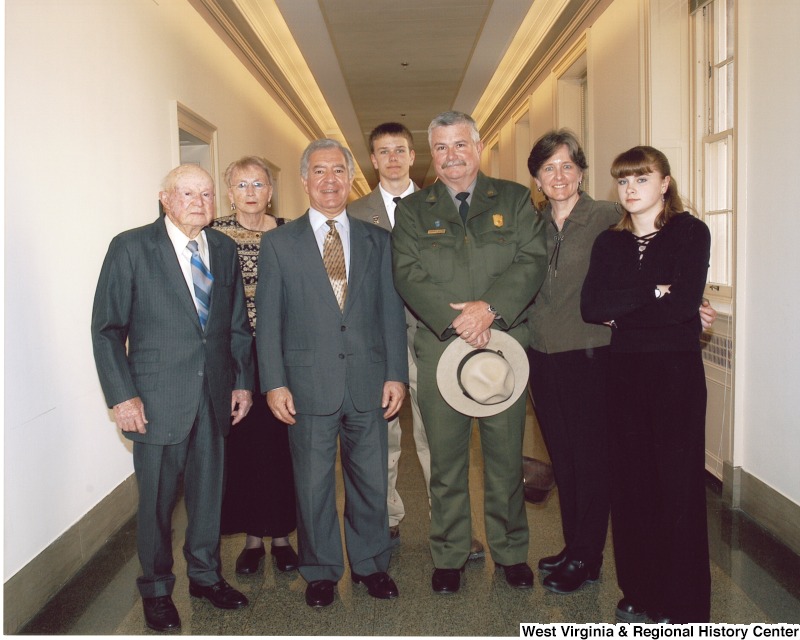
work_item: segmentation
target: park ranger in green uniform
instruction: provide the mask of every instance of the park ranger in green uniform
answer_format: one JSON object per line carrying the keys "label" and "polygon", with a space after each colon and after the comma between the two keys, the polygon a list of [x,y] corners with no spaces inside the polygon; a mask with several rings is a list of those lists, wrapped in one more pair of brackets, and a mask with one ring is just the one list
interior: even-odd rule
{"label": "park ranger in green uniform", "polygon": [[[453,593],[460,588],[461,573],[469,553],[472,538],[468,481],[469,447],[472,418],[451,408],[440,395],[435,376],[440,356],[452,340],[464,340],[477,350],[487,345],[492,331],[506,331],[524,346],[528,344],[524,311],[539,289],[546,272],[546,247],[543,220],[532,207],[529,189],[512,182],[490,178],[479,171],[482,145],[475,121],[467,114],[447,111],[434,118],[427,132],[438,182],[399,201],[393,233],[393,263],[396,289],[419,320],[414,346],[419,365],[418,399],[431,451],[431,550],[435,568],[431,584],[436,593]],[[532,588],[534,578],[527,562],[529,537],[522,485],[522,448],[526,406],[524,394],[505,411],[479,420],[484,465],[486,538],[495,564],[503,568],[508,584],[518,588]]]}

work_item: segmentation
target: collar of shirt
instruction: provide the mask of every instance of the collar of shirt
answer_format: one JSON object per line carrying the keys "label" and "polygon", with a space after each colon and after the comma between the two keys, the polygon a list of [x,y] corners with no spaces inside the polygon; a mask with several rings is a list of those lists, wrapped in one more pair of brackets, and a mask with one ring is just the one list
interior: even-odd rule
{"label": "collar of shirt", "polygon": [[[187,236],[165,215],[165,224],[168,235],[178,259],[179,264],[191,296],[197,305],[191,271],[191,253],[187,246],[188,242],[192,239]],[[194,239],[198,242],[199,251],[204,263],[213,275],[213,267],[211,264],[205,232],[203,229]]]}
{"label": "collar of shirt", "polygon": [[309,208],[309,219],[321,256],[323,256],[324,250],[324,240],[330,229],[327,220],[332,219],[336,221],[336,228],[341,239],[344,253],[346,270],[348,277],[350,272],[350,222],[345,210],[333,218],[328,217],[313,208]]}
{"label": "collar of shirt", "polygon": [[[450,186],[445,185],[450,196],[457,210],[459,209],[460,205],[460,201],[456,199],[457,193],[461,193],[461,191],[454,191]],[[466,191],[470,194],[469,195],[466,201],[469,204],[471,204],[472,197],[477,183],[477,177],[469,186]]]}
{"label": "collar of shirt", "polygon": [[[188,256],[189,261],[191,258],[191,252],[187,249],[188,242],[193,239],[185,235],[169,218],[165,216],[165,224],[168,235],[176,253],[179,257],[184,255]],[[194,239],[198,242],[199,252],[206,266],[211,269],[209,252],[205,233],[205,229],[200,232]]]}
{"label": "collar of shirt", "polygon": [[[383,188],[381,184],[379,183],[378,187],[380,191],[391,226],[394,227],[396,203],[394,200],[395,196],[391,194]],[[414,185],[412,181],[409,181],[409,186],[398,196],[402,198],[414,192]]]}

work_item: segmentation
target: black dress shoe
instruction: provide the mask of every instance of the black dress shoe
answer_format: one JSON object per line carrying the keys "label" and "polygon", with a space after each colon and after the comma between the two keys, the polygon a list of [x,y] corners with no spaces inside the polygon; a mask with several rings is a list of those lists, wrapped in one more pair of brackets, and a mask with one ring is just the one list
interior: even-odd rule
{"label": "black dress shoe", "polygon": [[258,570],[261,560],[266,555],[263,546],[256,548],[244,548],[236,560],[236,567],[235,569],[237,574],[253,574]]}
{"label": "black dress shoe", "polygon": [[556,555],[542,558],[538,561],[538,569],[542,571],[553,572],[567,562],[567,551],[565,547],[564,549]]}
{"label": "black dress shoe", "polygon": [[644,623],[647,619],[645,608],[623,597],[618,603],[615,613],[617,621],[629,623]]}
{"label": "black dress shoe", "polygon": [[290,545],[279,546],[271,545],[271,554],[275,559],[278,570],[282,572],[288,572],[298,570],[299,560],[297,554]]}
{"label": "black dress shoe", "polygon": [[582,587],[585,583],[596,581],[599,577],[601,563],[590,565],[580,560],[573,559],[563,564],[555,571],[546,577],[543,581],[543,586],[549,590],[556,593],[563,594],[571,593]]}
{"label": "black dress shoe", "polygon": [[353,582],[357,584],[363,584],[367,586],[369,595],[375,598],[384,599],[392,599],[398,597],[399,593],[397,586],[387,572],[377,572],[366,576],[362,576],[355,573],[351,574]]}
{"label": "black dress shoe", "polygon": [[464,571],[463,567],[459,569],[435,569],[432,576],[432,588],[435,593],[445,594],[455,593],[460,589],[461,575]]}
{"label": "black dress shoe", "polygon": [[211,602],[215,607],[222,609],[238,609],[247,606],[249,602],[244,594],[231,587],[225,580],[221,580],[215,584],[208,586],[195,583],[190,581],[189,591],[191,596],[199,598],[205,598]]}
{"label": "black dress shoe", "polygon": [[335,582],[328,580],[311,581],[307,586],[305,596],[307,605],[313,607],[326,607],[333,603],[334,597],[334,590]]}
{"label": "black dress shoe", "polygon": [[178,612],[170,596],[160,596],[162,597],[142,598],[145,621],[147,626],[152,629],[158,631],[166,631],[179,629],[181,624]]}
{"label": "black dress shoe", "polygon": [[651,621],[656,624],[684,624],[685,622],[676,618],[676,617],[666,614],[662,612],[648,612],[647,614]]}
{"label": "black dress shoe", "polygon": [[511,587],[525,589],[533,587],[533,573],[529,566],[525,563],[518,563],[513,565],[504,565],[498,564],[497,566],[502,567],[504,571],[506,580]]}

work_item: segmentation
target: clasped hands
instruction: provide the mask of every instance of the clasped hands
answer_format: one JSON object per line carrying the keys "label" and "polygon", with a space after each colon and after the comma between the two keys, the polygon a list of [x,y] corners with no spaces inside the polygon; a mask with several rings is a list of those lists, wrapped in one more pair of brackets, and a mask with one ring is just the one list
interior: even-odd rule
{"label": "clasped hands", "polygon": [[490,326],[495,321],[495,315],[489,311],[489,304],[479,300],[466,302],[450,303],[451,308],[462,311],[452,322],[452,327],[461,338],[475,348],[484,348],[491,338]]}

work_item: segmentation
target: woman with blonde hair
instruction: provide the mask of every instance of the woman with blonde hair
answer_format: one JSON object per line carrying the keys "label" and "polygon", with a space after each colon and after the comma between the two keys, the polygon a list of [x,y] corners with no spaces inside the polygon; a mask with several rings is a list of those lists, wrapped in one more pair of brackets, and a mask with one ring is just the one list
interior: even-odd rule
{"label": "woman with blonde hair", "polygon": [[[254,404],[246,419],[232,429],[226,444],[226,483],[222,513],[222,534],[247,533],[245,545],[236,562],[236,573],[248,575],[257,571],[265,552],[262,538],[271,537],[271,554],[275,559],[277,568],[282,572],[297,570],[298,558],[287,537],[296,527],[294,482],[289,448],[287,426],[276,419],[268,409],[264,397],[260,392],[260,378],[257,370],[253,397]],[[273,186],[272,173],[266,161],[258,156],[246,156],[230,164],[224,173],[232,214],[215,220],[213,226],[236,242],[244,285],[249,324],[254,336],[256,329],[255,292],[258,276],[258,255],[262,235],[283,224],[284,220],[270,214]]]}

